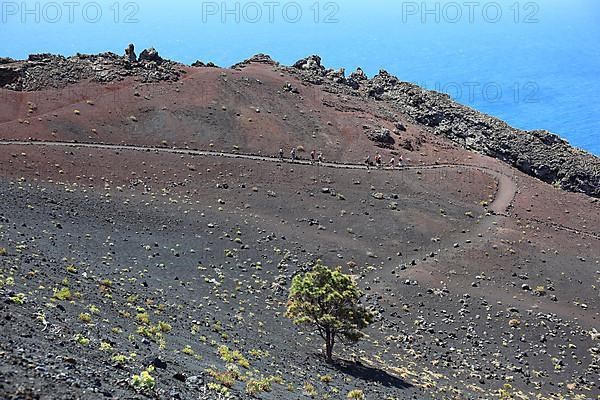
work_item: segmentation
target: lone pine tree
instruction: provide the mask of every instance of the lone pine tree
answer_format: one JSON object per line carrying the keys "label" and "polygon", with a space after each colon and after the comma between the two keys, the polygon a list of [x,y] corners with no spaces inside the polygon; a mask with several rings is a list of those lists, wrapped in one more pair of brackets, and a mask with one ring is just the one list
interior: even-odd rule
{"label": "lone pine tree", "polygon": [[333,362],[333,348],[337,340],[348,343],[357,342],[364,334],[360,331],[367,327],[373,320],[373,314],[361,305],[359,301],[363,294],[352,277],[341,272],[340,268],[332,269],[318,261],[311,271],[295,276],[292,282],[287,307],[287,315],[296,324],[305,324],[314,328],[325,341],[325,354],[327,362]]}

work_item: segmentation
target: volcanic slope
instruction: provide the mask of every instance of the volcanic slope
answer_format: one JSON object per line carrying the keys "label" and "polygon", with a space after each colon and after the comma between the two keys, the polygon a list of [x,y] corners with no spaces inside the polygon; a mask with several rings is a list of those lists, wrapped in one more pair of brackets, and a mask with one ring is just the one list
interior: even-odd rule
{"label": "volcanic slope", "polygon": [[[352,389],[362,390],[366,399],[462,399],[499,398],[502,389],[522,398],[596,398],[600,393],[598,378],[598,287],[600,283],[599,202],[582,194],[564,192],[522,173],[497,160],[469,152],[415,124],[381,101],[324,90],[275,64],[251,62],[235,69],[180,67],[185,73],[178,82],[139,83],[130,78],[107,84],[82,81],[63,88],[29,92],[1,91],[0,124],[0,246],[2,327],[0,393],[2,398],[214,398],[219,385],[225,385],[233,398],[345,398]],[[310,331],[293,325],[284,316],[287,291],[293,276],[319,259],[353,274],[366,294],[364,302],[378,314],[364,341],[354,346],[336,348],[336,365],[322,362],[321,341]],[[403,156],[403,169],[367,169],[362,160],[378,151],[386,161]],[[130,381],[151,364],[156,387],[139,394]],[[308,163],[312,149],[323,153],[324,163]],[[296,148],[301,161],[289,161],[290,148]],[[285,149],[285,160],[276,159],[279,148]],[[250,393],[260,383],[269,390]]]}

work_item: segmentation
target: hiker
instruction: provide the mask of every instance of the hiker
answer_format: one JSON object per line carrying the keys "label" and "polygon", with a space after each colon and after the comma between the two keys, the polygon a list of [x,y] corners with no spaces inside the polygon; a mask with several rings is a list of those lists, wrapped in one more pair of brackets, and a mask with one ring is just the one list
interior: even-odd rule
{"label": "hiker", "polygon": [[282,159],[284,158],[284,152],[282,148],[280,148],[279,151],[279,158]]}
{"label": "hiker", "polygon": [[399,169],[402,168],[403,164],[403,159],[402,155],[399,155],[398,163],[398,167]]}
{"label": "hiker", "polygon": [[323,162],[323,153],[321,152],[319,152],[318,157],[318,162],[321,163]]}
{"label": "hiker", "polygon": [[380,168],[382,163],[382,158],[380,154],[378,153],[377,152],[375,159],[376,164],[378,168]]}
{"label": "hiker", "polygon": [[389,162],[389,166],[393,169],[394,169],[395,163],[395,159],[396,158],[392,157]]}
{"label": "hiker", "polygon": [[296,159],[296,148],[292,148],[290,152],[290,154],[292,161],[295,161]]}
{"label": "hiker", "polygon": [[316,154],[316,150],[313,149],[311,152],[311,158],[313,163],[315,162]]}
{"label": "hiker", "polygon": [[372,156],[368,155],[367,156],[364,162],[365,162],[365,163],[367,167],[367,169],[369,169],[371,164],[371,157]]}

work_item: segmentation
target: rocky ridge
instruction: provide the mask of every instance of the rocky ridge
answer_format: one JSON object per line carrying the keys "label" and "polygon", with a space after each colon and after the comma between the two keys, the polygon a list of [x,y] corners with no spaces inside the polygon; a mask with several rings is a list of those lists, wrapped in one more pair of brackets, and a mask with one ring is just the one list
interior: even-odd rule
{"label": "rocky ridge", "polygon": [[[449,139],[463,147],[501,160],[538,179],[568,191],[584,193],[593,197],[600,197],[600,159],[582,150],[577,149],[556,135],[544,130],[525,131],[514,128],[499,119],[487,115],[453,101],[448,95],[424,89],[416,85],[403,81],[383,70],[370,80],[360,67],[348,76],[343,68],[337,70],[324,67],[320,56],[312,55],[300,60],[290,67],[280,65],[266,54],[258,54],[233,66],[232,69],[241,69],[253,63],[264,64],[296,76],[306,84],[321,85],[324,91],[386,102],[392,109],[415,123],[425,127],[435,134]],[[144,50],[137,59],[134,47],[130,44],[123,57],[112,53],[93,55],[78,54],[69,58],[48,54],[31,55],[27,61],[16,61],[6,58],[0,59],[0,87],[11,90],[32,91],[50,88],[61,88],[84,79],[99,82],[111,82],[132,76],[141,82],[177,81],[184,72],[177,63],[162,58],[155,49]],[[393,144],[385,132],[366,132],[378,146],[387,147]],[[213,63],[205,64],[199,61],[191,65],[195,67],[216,67]],[[283,89],[294,91],[291,86]]]}
{"label": "rocky ridge", "polygon": [[82,80],[104,83],[123,80],[127,77],[135,77],[139,82],[148,83],[166,81],[177,81],[183,72],[178,63],[161,58],[155,49],[144,50],[137,59],[134,48],[131,44],[125,51],[125,57],[110,52],[93,55],[79,54],[69,57],[50,54],[33,54],[29,56],[28,60],[18,61],[7,59],[0,60],[0,87],[11,90],[20,91],[35,91],[53,88],[62,88]]}
{"label": "rocky ridge", "polygon": [[321,65],[321,58],[314,55],[295,62],[294,67],[285,69],[297,73],[304,82],[331,87],[334,92],[360,96],[386,102],[401,114],[418,124],[427,127],[435,134],[449,139],[463,147],[501,160],[520,170],[545,182],[568,191],[584,193],[593,197],[600,197],[600,158],[570,145],[567,141],[552,133],[545,130],[524,131],[512,127],[500,119],[482,113],[454,101],[446,94],[424,89],[414,84],[402,81],[384,70],[369,80],[360,67],[347,78],[343,69],[338,70],[328,69]]}

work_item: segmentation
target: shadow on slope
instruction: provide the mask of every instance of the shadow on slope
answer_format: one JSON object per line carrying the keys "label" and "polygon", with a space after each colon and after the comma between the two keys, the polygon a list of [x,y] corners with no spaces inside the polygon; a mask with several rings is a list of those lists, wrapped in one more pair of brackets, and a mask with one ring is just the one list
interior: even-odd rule
{"label": "shadow on slope", "polygon": [[414,386],[402,379],[390,374],[384,370],[362,364],[361,362],[351,362],[344,360],[339,360],[335,362],[334,367],[339,371],[355,378],[389,387],[400,389],[409,389]]}

